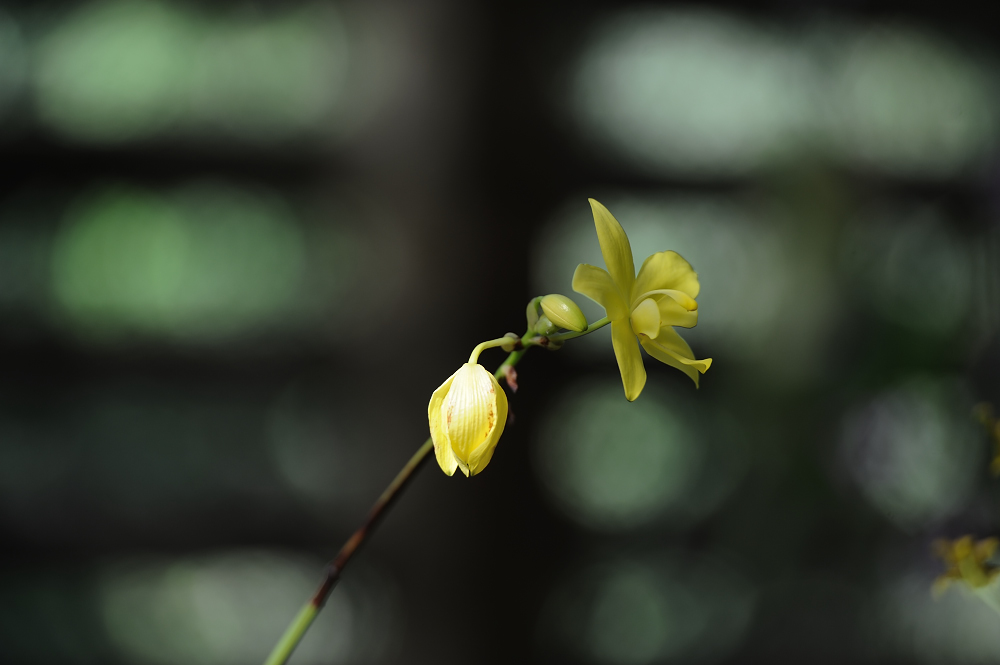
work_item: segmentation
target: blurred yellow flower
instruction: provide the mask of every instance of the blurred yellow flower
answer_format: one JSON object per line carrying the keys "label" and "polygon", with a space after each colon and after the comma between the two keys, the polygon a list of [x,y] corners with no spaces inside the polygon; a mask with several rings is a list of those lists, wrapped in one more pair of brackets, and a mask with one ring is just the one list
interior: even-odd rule
{"label": "blurred yellow flower", "polygon": [[698,385],[700,375],[709,369],[712,359],[697,360],[688,345],[672,327],[677,326],[689,328],[696,325],[698,316],[696,298],[700,289],[697,275],[686,260],[674,251],[659,252],[647,258],[636,276],[630,243],[620,224],[605,207],[594,199],[590,199],[600,246],[608,270],[585,264],[578,265],[573,278],[573,289],[604,307],[611,322],[613,347],[621,374],[627,399],[632,402],[639,396],[647,379],[639,348],[640,344],[652,357],[684,372]]}
{"label": "blurred yellow flower", "polygon": [[466,476],[476,475],[488,465],[506,423],[508,407],[506,395],[494,376],[477,363],[466,363],[433,393],[428,408],[429,424],[437,461],[442,470],[450,477],[459,467]]}
{"label": "blurred yellow flower", "polygon": [[974,543],[972,536],[967,535],[954,541],[938,540],[933,543],[934,554],[945,562],[946,570],[934,583],[933,592],[936,597],[942,594],[953,581],[965,582],[973,591],[989,585],[1000,573],[1000,568],[990,562],[1000,543],[997,538],[988,538]]}

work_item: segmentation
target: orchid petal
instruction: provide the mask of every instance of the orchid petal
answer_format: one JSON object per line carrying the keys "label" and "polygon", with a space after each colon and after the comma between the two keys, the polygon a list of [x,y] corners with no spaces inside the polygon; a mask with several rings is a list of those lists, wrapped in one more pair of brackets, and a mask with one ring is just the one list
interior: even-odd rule
{"label": "orchid petal", "polygon": [[630,243],[627,236],[619,223],[605,206],[593,199],[589,199],[592,209],[599,242],[608,271],[624,296],[630,297],[635,280],[635,271]]}
{"label": "orchid petal", "polygon": [[487,440],[478,448],[470,454],[469,461],[470,475],[475,475],[479,473],[488,465],[491,460],[499,440],[504,430],[508,415],[508,402],[506,394],[493,375],[490,373],[496,399],[495,406],[495,418]]}
{"label": "orchid petal", "polygon": [[665,251],[651,255],[645,260],[640,269],[632,290],[629,295],[633,303],[640,301],[645,293],[662,289],[670,289],[680,291],[686,294],[691,298],[697,298],[700,291],[700,286],[697,274],[686,260],[674,251]]}
{"label": "orchid petal", "polygon": [[613,320],[625,319],[628,315],[628,309],[623,295],[608,272],[600,268],[586,264],[579,264],[574,274],[572,284],[574,291],[582,294],[595,301],[606,310],[609,318]]}
{"label": "orchid petal", "polygon": [[665,295],[674,300],[685,309],[689,311],[694,311],[698,309],[698,305],[695,299],[690,297],[689,295],[681,291],[672,289],[657,289],[643,293],[633,301],[637,303],[645,299],[655,295]]}
{"label": "orchid petal", "polygon": [[657,302],[661,326],[678,326],[686,328],[690,328],[696,326],[698,322],[698,310],[689,311],[684,308],[673,299],[662,295]]}
{"label": "orchid petal", "polygon": [[440,467],[447,475],[452,476],[458,466],[458,462],[452,450],[451,442],[446,427],[442,407],[457,372],[451,376],[438,388],[433,392],[428,408],[428,414],[431,436],[433,441],[436,459]]}
{"label": "orchid petal", "polygon": [[680,370],[690,377],[698,387],[699,382],[699,374],[707,371],[711,365],[712,359],[697,360],[687,343],[671,327],[663,327],[656,339],[640,338],[643,348],[653,357],[661,362]]}
{"label": "orchid petal", "polygon": [[[451,448],[459,468],[468,476],[474,472],[472,464],[473,453],[478,451],[477,462],[482,455],[481,447],[491,441],[495,433],[499,439],[498,426],[501,433],[504,425],[498,424],[497,393],[502,392],[494,376],[477,363],[466,363],[455,374],[440,409],[443,422],[442,427],[446,431],[451,444]],[[506,396],[502,404],[506,407]]]}
{"label": "orchid petal", "polygon": [[646,375],[636,337],[629,322],[625,320],[619,320],[611,322],[613,347],[620,371],[627,400],[634,401],[640,394],[646,382]]}

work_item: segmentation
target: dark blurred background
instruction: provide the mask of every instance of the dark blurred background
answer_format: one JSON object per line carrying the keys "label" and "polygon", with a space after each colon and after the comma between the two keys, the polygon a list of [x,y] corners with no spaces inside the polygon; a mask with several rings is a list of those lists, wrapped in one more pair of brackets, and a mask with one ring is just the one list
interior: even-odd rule
{"label": "dark blurred background", "polygon": [[[971,415],[975,402],[1000,400],[1000,226],[1000,81],[996,23],[963,4],[886,2],[652,3],[285,2],[51,1],[0,2],[0,661],[14,663],[253,664],[261,661],[375,497],[426,436],[426,400],[478,342],[524,328],[524,305],[532,295],[570,291],[576,263],[601,263],[587,196],[606,203],[629,233],[637,260],[667,248],[687,256],[701,275],[700,326],[686,335],[697,355],[716,361],[697,392],[684,375],[647,358],[648,385],[637,403],[626,403],[606,329],[554,353],[535,350],[523,361],[510,425],[487,472],[469,481],[426,466],[355,563],[292,662],[299,663],[999,663],[998,616],[957,590],[934,601],[932,539],[998,531],[1000,497],[987,471],[991,445]],[[495,349],[481,359],[491,369],[503,358]],[[600,310],[577,297],[593,320]]]}

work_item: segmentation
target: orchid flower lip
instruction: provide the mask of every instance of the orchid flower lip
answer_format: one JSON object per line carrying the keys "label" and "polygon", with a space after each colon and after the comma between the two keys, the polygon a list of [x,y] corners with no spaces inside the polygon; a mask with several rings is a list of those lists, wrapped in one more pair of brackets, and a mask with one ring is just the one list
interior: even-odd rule
{"label": "orchid flower lip", "polygon": [[630,317],[630,321],[633,331],[638,336],[644,336],[650,338],[654,338],[658,336],[661,325],[661,320],[656,302],[649,298],[643,300],[634,308]]}
{"label": "orchid flower lip", "polygon": [[696,311],[698,307],[696,300],[682,291],[671,289],[654,289],[644,293],[635,298],[632,304],[632,311],[643,301],[653,295],[663,294],[671,298],[687,310],[690,311]]}

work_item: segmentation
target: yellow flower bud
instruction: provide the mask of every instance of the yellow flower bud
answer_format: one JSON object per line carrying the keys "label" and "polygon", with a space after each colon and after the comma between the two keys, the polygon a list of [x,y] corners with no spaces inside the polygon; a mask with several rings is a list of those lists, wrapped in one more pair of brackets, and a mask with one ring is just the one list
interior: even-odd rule
{"label": "yellow flower bud", "polygon": [[550,294],[541,299],[541,308],[550,321],[562,328],[576,332],[582,332],[588,329],[588,324],[586,318],[574,301],[565,296],[557,294]]}
{"label": "yellow flower bud", "polygon": [[429,423],[437,460],[442,470],[450,477],[459,467],[466,476],[476,475],[488,465],[506,423],[508,407],[506,395],[494,376],[477,363],[466,363],[433,393],[428,408]]}

